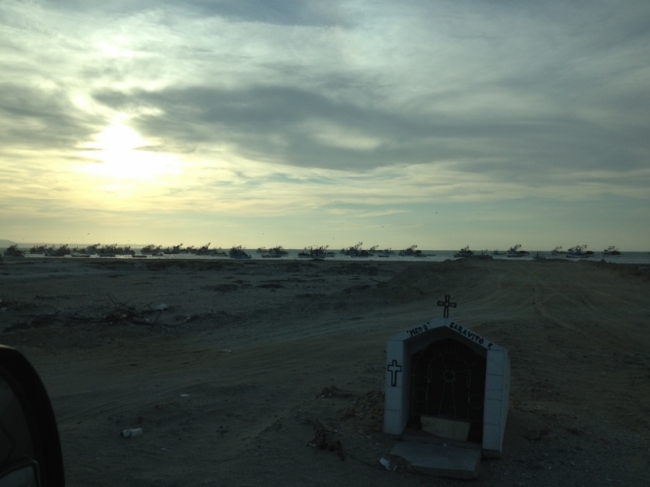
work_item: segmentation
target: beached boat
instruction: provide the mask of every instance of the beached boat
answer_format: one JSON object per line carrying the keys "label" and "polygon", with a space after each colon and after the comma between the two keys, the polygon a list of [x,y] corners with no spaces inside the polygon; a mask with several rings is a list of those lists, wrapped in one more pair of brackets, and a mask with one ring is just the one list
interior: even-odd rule
{"label": "beached boat", "polygon": [[209,243],[196,249],[191,252],[192,253],[196,255],[203,256],[208,256],[213,255],[212,250],[214,250],[209,248],[211,244],[212,243]]}
{"label": "beached boat", "polygon": [[566,257],[569,258],[577,258],[579,259],[592,257],[594,253],[591,251],[584,250],[588,247],[585,245],[577,245],[567,250]]}
{"label": "beached boat", "polygon": [[417,245],[413,245],[408,248],[400,251],[399,254],[400,256],[411,257],[425,257],[427,256],[421,252],[423,251],[417,250],[416,251]]}
{"label": "beached boat", "polygon": [[276,258],[283,257],[290,254],[281,246],[283,245],[279,245],[276,247],[272,247],[267,251],[262,253],[262,257],[267,258],[278,259]]}
{"label": "beached boat", "polygon": [[163,254],[168,255],[175,255],[180,253],[180,246],[181,248],[182,244],[177,245],[179,246],[167,247],[167,248],[163,250]]}
{"label": "beached boat", "polygon": [[229,257],[233,259],[251,259],[251,255],[247,254],[243,249],[242,246],[235,246],[237,247],[232,247],[229,252]]}
{"label": "beached boat", "polygon": [[524,257],[529,255],[529,252],[521,250],[520,251],[521,244],[516,244],[516,245],[510,248],[507,253],[507,257],[513,258],[517,258]]}
{"label": "beached boat", "polygon": [[156,246],[153,244],[149,244],[139,250],[142,255],[146,255],[159,256],[163,255],[162,246],[159,246],[161,245]]}
{"label": "beached boat", "polygon": [[280,258],[286,255],[288,255],[288,251],[284,250],[282,246],[278,246],[272,248],[268,250],[264,250],[262,253],[261,257],[264,258]]}
{"label": "beached boat", "polygon": [[611,246],[602,251],[603,255],[613,256],[618,255],[622,255],[620,251],[617,247],[613,246]]}
{"label": "beached boat", "polygon": [[341,250],[341,254],[351,257],[356,258],[362,258],[373,257],[378,252],[377,249],[378,246],[376,245],[372,247],[368,250],[362,249],[363,242],[360,242],[355,245]]}
{"label": "beached boat", "polygon": [[13,244],[4,251],[4,255],[10,257],[23,257],[25,256],[25,252],[23,250],[19,249],[17,244]]}
{"label": "beached boat", "polygon": [[462,248],[458,251],[454,253],[454,257],[460,258],[469,257],[473,256],[475,254],[469,248],[469,246],[465,246],[467,247]]}
{"label": "beached boat", "polygon": [[305,248],[305,251],[299,253],[298,256],[300,258],[323,259],[327,257],[334,257],[336,253],[326,250],[329,246],[313,247],[309,247]]}

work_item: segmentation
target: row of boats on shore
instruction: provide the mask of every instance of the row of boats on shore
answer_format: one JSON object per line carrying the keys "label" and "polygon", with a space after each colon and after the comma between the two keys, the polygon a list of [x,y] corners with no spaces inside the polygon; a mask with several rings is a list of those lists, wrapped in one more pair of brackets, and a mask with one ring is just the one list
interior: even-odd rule
{"label": "row of boats on shore", "polygon": [[[551,253],[554,255],[564,255],[568,258],[586,258],[594,256],[596,254],[592,251],[588,250],[586,245],[577,245],[572,247],[565,251],[563,251],[561,247],[556,247]],[[622,253],[618,248],[614,246],[610,246],[602,251],[602,255],[611,256],[615,256],[622,255]]]}
{"label": "row of boats on shore", "polygon": [[[565,256],[568,258],[580,259],[589,258],[596,255],[593,251],[587,250],[587,245],[576,245],[564,251],[561,246],[556,247],[550,252],[552,256]],[[491,255],[504,255],[510,258],[518,258],[530,255],[529,251],[521,250],[521,244],[517,244],[506,251],[502,252],[497,250],[493,251]],[[471,257],[476,255],[468,246],[453,254],[456,258]],[[607,256],[615,256],[622,255],[621,251],[616,246],[610,246],[602,251],[602,255]],[[488,251],[482,251],[479,255],[489,255]],[[543,258],[539,251],[535,257],[538,258]]]}
{"label": "row of boats on shore", "polygon": [[[123,247],[116,245],[103,245],[97,244],[82,248],[76,247],[70,249],[68,245],[54,246],[35,246],[26,251],[14,244],[5,250],[4,256],[23,257],[27,254],[36,256],[55,257],[108,257],[129,256],[137,258],[191,255],[214,257],[226,257],[234,259],[251,259],[252,255],[241,246],[235,246],[226,251],[219,248],[211,248],[209,243],[201,247],[185,247],[181,244],[163,249],[162,246],[148,245],[136,251],[127,246]],[[389,249],[380,249],[376,246],[364,250],[361,242],[353,246],[341,249],[340,253],[329,250],[328,246],[310,246],[297,253],[298,258],[322,260],[340,255],[355,258],[377,257],[381,258],[400,257],[416,258],[433,257],[434,253],[424,253],[414,245],[399,251]],[[530,252],[521,249],[521,244],[516,244],[507,251],[486,251],[474,252],[467,246],[454,253],[454,258],[505,256],[509,258],[519,258],[529,256]],[[575,259],[584,259],[596,255],[593,251],[587,250],[587,245],[577,245],[565,250],[558,246],[549,253],[553,256],[564,256]],[[288,256],[289,252],[280,245],[269,249],[262,247],[256,250],[262,259],[275,259]],[[602,251],[602,256],[617,256],[622,254],[618,248],[611,246]],[[538,251],[534,258],[545,258]]]}
{"label": "row of boats on shore", "polygon": [[[363,242],[350,247],[341,249],[340,254],[354,258],[366,258],[373,257],[386,258],[395,256],[406,257],[423,257],[432,256],[436,254],[425,254],[421,251],[417,249],[417,245],[413,245],[405,249],[398,251],[390,249],[379,250],[378,246],[374,246],[367,250],[362,248]],[[338,256],[335,251],[329,250],[329,246],[309,246],[297,254],[298,258],[313,259],[322,260],[320,259],[331,258]],[[290,253],[281,246],[269,248],[260,247],[255,251],[260,254],[262,258],[279,258],[287,256]],[[241,247],[237,247],[230,250],[230,257],[235,258],[252,258]],[[235,249],[235,255],[232,254]]]}
{"label": "row of boats on shore", "polygon": [[[192,255],[214,257],[227,257],[235,259],[249,259],[253,257],[241,246],[233,246],[227,251],[217,248],[211,248],[209,243],[198,248],[193,246],[185,247],[181,244],[165,248],[151,244],[136,251],[129,246],[122,247],[115,244],[109,245],[96,244],[81,248],[77,247],[71,248],[67,245],[56,246],[52,245],[40,245],[34,246],[27,250],[20,249],[17,244],[12,245],[4,251],[4,256],[17,257],[32,256],[55,257],[108,257],[129,256],[137,258]],[[367,250],[362,248],[362,241],[355,245],[341,250],[340,254],[355,258],[400,256],[405,257],[428,257],[436,254],[425,254],[414,245],[399,251],[388,249],[378,250],[378,245]],[[310,246],[298,253],[298,258],[319,259],[335,257],[337,253],[330,250],[328,246]],[[262,258],[280,258],[290,255],[281,245],[267,249],[263,247],[256,249]]]}
{"label": "row of boats on shore", "polygon": [[[356,245],[341,249],[340,255],[356,258],[362,258],[375,257],[386,258],[395,256],[406,257],[422,257],[433,256],[436,254],[426,254],[417,249],[417,245],[413,245],[405,249],[399,251],[395,251],[389,248],[380,250],[378,246],[374,246],[367,250],[362,248],[363,242],[356,243]],[[298,254],[298,258],[312,258],[335,257],[337,252],[329,251],[326,245],[325,247],[308,247],[302,252]]]}

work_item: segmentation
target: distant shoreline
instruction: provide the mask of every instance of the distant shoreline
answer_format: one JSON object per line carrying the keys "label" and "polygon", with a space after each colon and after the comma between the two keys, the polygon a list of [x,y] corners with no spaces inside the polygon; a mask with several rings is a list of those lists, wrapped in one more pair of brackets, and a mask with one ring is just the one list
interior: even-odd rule
{"label": "distant shoreline", "polygon": [[[650,251],[622,251],[620,255],[607,255],[600,251],[594,251],[586,257],[580,258],[568,258],[563,254],[555,254],[550,250],[529,250],[526,256],[510,257],[505,254],[487,250],[474,251],[472,256],[466,257],[456,257],[457,250],[422,250],[420,255],[399,255],[399,250],[394,250],[391,255],[381,255],[381,251],[369,256],[345,255],[339,250],[328,249],[331,254],[324,257],[306,257],[298,255],[307,251],[303,249],[284,249],[288,254],[277,257],[270,257],[257,249],[247,249],[241,249],[251,257],[240,260],[266,261],[291,261],[298,260],[303,261],[318,260],[354,262],[364,262],[368,261],[377,262],[395,261],[416,262],[422,261],[435,262],[464,259],[485,259],[511,261],[554,260],[575,262],[590,261],[623,264],[650,264]],[[164,253],[160,255],[144,254],[140,253],[141,248],[135,247],[131,249],[133,255],[86,255],[80,254],[60,256],[49,256],[37,253],[32,255],[27,251],[34,246],[19,246],[18,248],[24,253],[24,257],[12,257],[4,255],[6,248],[0,247],[0,258],[5,260],[14,258],[35,260],[39,259],[90,260],[105,259],[132,260],[208,260],[212,261],[235,260],[228,255],[228,250],[220,249],[219,255],[204,255],[188,252],[185,248],[176,253]]]}
{"label": "distant shoreline", "polygon": [[69,256],[47,257],[39,256],[9,257],[3,256],[0,264],[23,264],[88,265],[98,268],[112,266],[118,266],[126,268],[143,266],[158,269],[170,268],[193,269],[199,269],[219,268],[225,265],[240,266],[255,266],[292,265],[298,263],[320,266],[347,265],[387,266],[396,265],[433,266],[447,264],[485,262],[510,264],[520,262],[539,264],[560,265],[564,263],[571,265],[581,264],[586,265],[614,265],[624,267],[650,266],[650,257],[642,261],[629,261],[613,259],[607,260],[599,258],[577,259],[570,259],[556,256],[544,259],[502,258],[493,258],[489,256],[478,256],[437,260],[426,258],[352,258],[344,256],[320,259],[300,258],[293,256],[269,259],[257,257],[249,259],[238,259],[226,257],[188,256],[157,256],[73,257]]}

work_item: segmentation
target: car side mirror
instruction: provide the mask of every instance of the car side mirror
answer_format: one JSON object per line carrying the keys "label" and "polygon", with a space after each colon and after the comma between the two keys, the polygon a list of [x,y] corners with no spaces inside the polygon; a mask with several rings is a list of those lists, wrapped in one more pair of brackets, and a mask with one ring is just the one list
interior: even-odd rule
{"label": "car side mirror", "polygon": [[25,357],[15,349],[0,345],[0,487],[59,487],[65,485],[63,461],[58,431],[54,414],[48,394],[37,372]]}

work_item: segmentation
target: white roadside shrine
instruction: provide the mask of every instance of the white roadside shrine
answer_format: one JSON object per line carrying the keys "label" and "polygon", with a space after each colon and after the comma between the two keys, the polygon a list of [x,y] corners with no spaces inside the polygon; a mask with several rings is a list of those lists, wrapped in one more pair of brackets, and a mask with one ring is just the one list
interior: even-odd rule
{"label": "white roadside shrine", "polygon": [[416,443],[434,443],[473,447],[486,456],[499,456],[502,452],[504,435],[508,411],[510,376],[510,360],[507,350],[447,317],[450,299],[446,296],[444,318],[433,319],[421,325],[389,337],[386,351],[385,384],[384,434],[407,440],[417,438]]}

